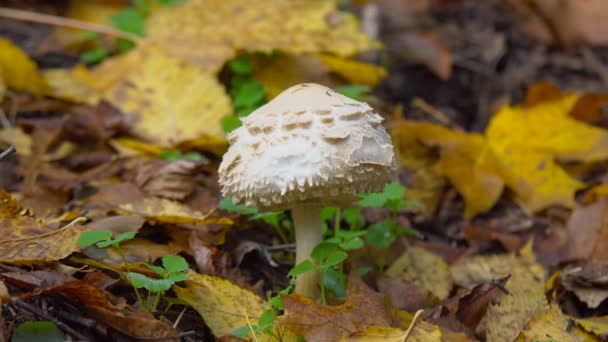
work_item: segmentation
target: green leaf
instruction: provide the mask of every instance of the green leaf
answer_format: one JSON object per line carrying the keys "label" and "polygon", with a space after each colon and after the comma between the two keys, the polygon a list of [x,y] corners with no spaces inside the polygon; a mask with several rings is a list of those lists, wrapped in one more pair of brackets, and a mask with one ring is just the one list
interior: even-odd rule
{"label": "green leaf", "polygon": [[242,123],[239,117],[231,115],[227,116],[226,116],[221,119],[221,126],[222,130],[226,133],[229,133],[238,128],[242,125]]}
{"label": "green leaf", "polygon": [[300,275],[311,271],[315,269],[315,265],[309,260],[305,260],[300,263],[296,265],[289,271],[288,276],[292,277],[296,277]]}
{"label": "green leaf", "polygon": [[228,64],[228,68],[232,74],[243,76],[247,76],[251,75],[254,71],[254,66],[249,55],[241,55],[231,60]]}
{"label": "green leaf", "polygon": [[365,99],[365,95],[370,92],[370,87],[365,85],[347,85],[341,87],[337,89],[337,92],[345,96],[361,101]]}
{"label": "green leaf", "polygon": [[321,243],[315,247],[311,253],[311,257],[316,260],[320,262],[323,262],[330,254],[338,249],[338,244],[334,243],[323,242]]}
{"label": "green leaf", "polygon": [[356,270],[356,274],[361,277],[367,274],[372,271],[373,268],[369,266],[363,266],[365,267],[361,267]]}
{"label": "green leaf", "polygon": [[108,56],[109,52],[105,47],[98,47],[98,48],[90,50],[83,52],[80,56],[80,61],[87,64],[90,64],[99,62],[103,60]]}
{"label": "green leaf", "polygon": [[261,326],[273,325],[275,320],[275,315],[273,310],[269,309],[263,312],[260,316],[258,320],[258,325]]}
{"label": "green leaf", "polygon": [[164,292],[171,288],[171,287],[175,282],[170,279],[154,279],[138,273],[132,272],[128,272],[127,274],[132,284],[136,288],[144,288],[152,292]]}
{"label": "green leaf", "polygon": [[369,226],[366,237],[367,241],[374,246],[380,248],[387,248],[395,241],[396,237],[394,229],[395,224],[392,220],[388,219],[381,221],[377,222]]}
{"label": "green leaf", "polygon": [[163,276],[163,278],[166,274],[166,270],[162,267],[150,264],[146,264],[146,268],[147,267],[154,271],[161,276]]}
{"label": "green leaf", "polygon": [[12,337],[11,341],[16,342],[62,342],[66,340],[64,335],[60,329],[51,321],[29,321],[31,322],[26,322],[20,325],[16,328]]}
{"label": "green leaf", "polygon": [[188,276],[186,274],[182,273],[171,273],[165,278],[174,282],[175,283],[187,280],[188,278]]}
{"label": "green leaf", "polygon": [[400,183],[394,182],[385,185],[383,193],[385,194],[387,199],[401,199],[404,197],[406,190]]}
{"label": "green leaf", "polygon": [[358,237],[353,238],[340,243],[339,247],[344,250],[347,251],[359,249],[363,247],[364,243],[362,239]]}
{"label": "green leaf", "polygon": [[78,246],[82,248],[88,247],[102,241],[110,240],[112,237],[112,232],[108,230],[96,230],[94,231],[82,232],[77,242]]}
{"label": "green leaf", "polygon": [[353,230],[360,230],[365,224],[365,220],[361,214],[361,208],[357,207],[351,207],[343,210],[343,215],[344,219],[352,231]]}
{"label": "green leaf", "polygon": [[405,227],[397,225],[395,230],[397,235],[408,235],[416,237],[422,239],[423,237],[423,235],[418,231],[410,227]]}
{"label": "green leaf", "polygon": [[359,194],[359,197],[363,198],[358,202],[358,206],[364,207],[379,208],[383,207],[387,199],[385,195],[382,193],[373,193],[369,194]]}
{"label": "green leaf", "polygon": [[116,237],[117,238],[113,241],[117,244],[119,244],[125,241],[130,240],[134,238],[136,234],[135,232],[125,232]]}
{"label": "green leaf", "polygon": [[281,296],[275,296],[268,299],[268,303],[273,307],[279,310],[283,310],[284,309],[282,299],[279,297]]}
{"label": "green leaf", "polygon": [[253,215],[252,215],[250,219],[255,220],[261,219],[262,220],[266,223],[276,228],[280,228],[280,221],[281,217],[283,214],[283,212],[279,211],[275,212],[258,213]]}
{"label": "green leaf", "polygon": [[255,215],[259,214],[257,208],[248,207],[244,205],[238,205],[233,202],[231,198],[225,198],[220,201],[219,205],[220,209],[222,209],[231,212],[237,213],[243,215]]}
{"label": "green leaf", "polygon": [[242,339],[244,339],[248,336],[251,331],[250,327],[248,325],[244,325],[232,331],[231,334],[232,335]]}
{"label": "green leaf", "polygon": [[125,8],[125,9],[113,15],[109,18],[112,25],[116,28],[122,31],[134,34],[140,36],[144,36],[145,23],[145,19],[143,15],[139,12],[133,8]]}
{"label": "green leaf", "polygon": [[336,297],[346,297],[346,277],[344,273],[338,271],[333,268],[327,268],[323,273],[323,286],[327,289],[331,291]]}
{"label": "green leaf", "polygon": [[266,96],[266,92],[262,84],[252,79],[247,79],[242,82],[238,83],[238,85],[231,88],[230,92],[233,100],[233,107],[237,109],[241,109],[245,108],[250,109],[255,109],[260,106],[265,102]]}
{"label": "green leaf", "polygon": [[186,260],[182,257],[177,255],[167,255],[162,257],[162,263],[164,268],[170,273],[176,273],[181,272],[187,269],[189,265],[188,264]]}
{"label": "green leaf", "polygon": [[329,267],[337,265],[341,263],[345,260],[347,259],[348,255],[346,252],[339,250],[335,250],[327,256],[324,263],[321,265],[324,267]]}

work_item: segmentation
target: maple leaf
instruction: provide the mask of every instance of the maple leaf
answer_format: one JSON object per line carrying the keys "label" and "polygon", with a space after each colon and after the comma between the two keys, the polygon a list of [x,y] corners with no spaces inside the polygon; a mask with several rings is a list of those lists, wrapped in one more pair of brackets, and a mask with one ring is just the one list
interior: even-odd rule
{"label": "maple leaf", "polygon": [[373,326],[390,327],[390,310],[385,296],[370,289],[356,276],[350,275],[348,283],[346,302],[338,306],[321,305],[308,298],[295,294],[282,297],[285,312],[280,321],[287,329],[312,341],[333,341],[359,333],[365,328]]}

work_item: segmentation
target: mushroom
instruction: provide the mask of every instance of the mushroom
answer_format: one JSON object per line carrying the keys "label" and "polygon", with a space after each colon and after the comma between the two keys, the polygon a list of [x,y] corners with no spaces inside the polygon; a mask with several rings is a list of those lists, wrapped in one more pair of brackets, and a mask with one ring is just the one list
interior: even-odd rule
{"label": "mushroom", "polygon": [[[367,104],[344,96],[322,85],[306,83],[288,88],[271,101],[242,119],[243,125],[228,135],[230,147],[223,157],[219,170],[219,180],[223,196],[232,198],[234,202],[256,207],[261,211],[291,209],[296,239],[296,264],[308,259],[315,246],[322,242],[321,208],[328,206],[345,207],[352,205],[359,193],[381,191],[384,185],[395,179],[396,161],[391,140],[382,124],[383,119]],[[319,288],[319,276],[317,272],[310,272],[297,277],[295,292],[311,298],[318,298]]]}

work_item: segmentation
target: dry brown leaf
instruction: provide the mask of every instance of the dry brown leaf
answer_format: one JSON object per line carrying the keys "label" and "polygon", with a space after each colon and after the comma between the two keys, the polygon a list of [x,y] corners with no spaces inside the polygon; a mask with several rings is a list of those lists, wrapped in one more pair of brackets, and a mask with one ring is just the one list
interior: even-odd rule
{"label": "dry brown leaf", "polygon": [[536,262],[532,249],[532,244],[528,243],[518,254],[495,255],[489,256],[478,256],[460,261],[451,266],[452,275],[456,284],[464,287],[468,287],[485,282],[489,282],[511,275],[505,287],[510,293],[499,295],[495,304],[491,304],[477,329],[484,331],[486,338],[490,341],[510,341],[514,340],[532,317],[547,310],[548,306],[544,291],[544,284],[545,270]]}
{"label": "dry brown leaf", "polygon": [[12,197],[0,188],[0,226],[2,230],[2,240],[0,240],[0,258],[2,262],[21,263],[56,260],[61,259],[78,250],[77,241],[80,234],[84,229],[78,222],[74,222],[57,229],[52,229],[38,221],[33,217],[28,215]]}
{"label": "dry brown leaf", "polygon": [[560,271],[559,276],[560,282],[567,290],[572,292],[591,309],[597,308],[602,302],[608,298],[608,291],[606,287],[608,284],[608,263],[598,263],[592,261],[581,266],[570,266]]}
{"label": "dry brown leaf", "polygon": [[[147,20],[148,40],[162,47],[172,55],[196,65],[209,72],[217,72],[227,60],[233,57],[237,50],[271,52],[277,49],[294,56],[308,53],[325,52],[341,56],[347,56],[379,46],[359,31],[356,20],[352,15],[338,11],[336,1],[272,0],[244,5],[241,0],[192,0],[177,6],[158,11]],[[205,47],[193,49],[193,46]]]}
{"label": "dry brown leaf", "polygon": [[432,32],[424,33],[418,33],[406,32],[392,36],[389,49],[395,49],[395,53],[403,57],[423,64],[440,79],[447,80],[451,77],[453,64],[453,56],[447,47],[441,42],[436,34]]}
{"label": "dry brown leaf", "polygon": [[264,302],[259,296],[234,284],[227,280],[217,277],[190,272],[185,287],[180,287],[174,286],[174,290],[179,298],[186,302],[197,310],[207,325],[216,336],[229,334],[236,329],[241,327],[247,325],[247,316],[251,321],[256,322],[264,310]]}
{"label": "dry brown leaf", "polygon": [[170,198],[171,199],[182,200],[188,196],[193,192],[196,185],[196,176],[200,169],[201,163],[189,160],[180,160],[172,162],[167,162],[157,159],[148,161],[141,163],[138,167],[134,182],[145,192],[154,196]]}
{"label": "dry brown leaf", "polygon": [[346,301],[342,305],[336,306],[321,305],[308,298],[295,294],[282,297],[285,312],[279,323],[298,335],[303,336],[310,341],[335,341],[361,332],[364,328],[373,326],[384,327],[390,327],[390,313],[385,296],[370,290],[357,276],[349,276]]}
{"label": "dry brown leaf", "polygon": [[452,288],[452,280],[448,265],[444,262],[442,258],[422,248],[419,247],[409,246],[404,253],[389,266],[385,273],[390,277],[401,278],[407,281],[411,281],[420,288],[430,291],[434,295],[437,300],[441,301],[447,298]]}
{"label": "dry brown leaf", "polygon": [[171,325],[155,318],[153,314],[148,312],[132,312],[126,315],[118,311],[114,311],[99,307],[87,307],[87,311],[98,320],[131,337],[140,340],[180,341],[179,335]]}
{"label": "dry brown leaf", "polygon": [[608,238],[608,198],[602,198],[597,202],[587,206],[579,207],[575,208],[568,220],[567,225],[567,243],[559,261],[585,261],[590,259],[602,262],[608,262],[608,254],[604,245]]}

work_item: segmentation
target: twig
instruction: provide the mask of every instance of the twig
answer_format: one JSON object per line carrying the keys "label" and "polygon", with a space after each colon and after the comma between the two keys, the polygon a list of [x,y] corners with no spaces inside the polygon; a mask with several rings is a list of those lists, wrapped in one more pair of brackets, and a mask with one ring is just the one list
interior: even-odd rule
{"label": "twig", "polygon": [[448,126],[452,126],[451,120],[444,114],[440,111],[436,109],[421,98],[416,97],[412,100],[411,105],[416,108],[417,108],[430,115],[438,121],[444,125]]}
{"label": "twig", "polygon": [[581,48],[581,53],[585,61],[594,72],[598,75],[605,87],[608,87],[608,69],[589,47],[586,46]]}
{"label": "twig", "polygon": [[286,244],[281,244],[270,246],[264,246],[264,250],[265,249],[270,252],[272,251],[289,250],[294,250],[295,248],[295,243],[290,243]]}
{"label": "twig", "polygon": [[1,152],[0,153],[0,160],[1,160],[7,156],[15,152],[16,151],[15,147],[11,145],[9,148]]}
{"label": "twig", "polygon": [[183,316],[185,312],[188,307],[189,306],[184,306],[183,310],[181,312],[178,316],[176,320],[173,325],[173,329],[176,329]]}
{"label": "twig", "polygon": [[415,314],[407,330],[403,339],[402,338],[402,342],[405,342],[413,330],[414,327],[419,317],[424,311],[425,310],[419,309]]}
{"label": "twig", "polygon": [[136,35],[122,31],[103,25],[57,16],[2,7],[0,7],[0,17],[44,24],[71,28],[91,31],[128,40],[133,42],[140,43],[142,38]]}
{"label": "twig", "polygon": [[12,304],[30,312],[40,317],[53,322],[61,329],[65,332],[81,341],[86,341],[91,340],[85,336],[78,332],[59,320],[36,307],[28,303],[18,299],[12,300]]}

